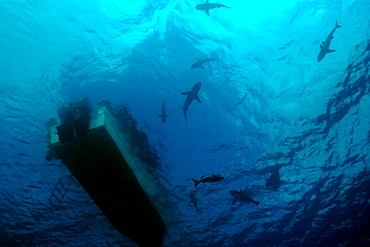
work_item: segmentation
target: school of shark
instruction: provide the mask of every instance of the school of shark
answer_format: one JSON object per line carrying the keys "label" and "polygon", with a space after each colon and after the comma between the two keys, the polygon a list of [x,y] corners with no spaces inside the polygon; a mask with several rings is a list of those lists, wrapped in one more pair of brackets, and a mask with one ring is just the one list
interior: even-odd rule
{"label": "school of shark", "polygon": [[[186,122],[188,122],[187,113],[192,102],[195,100],[201,104],[201,100],[198,94],[201,88],[201,82],[196,82],[190,91],[184,92],[181,94],[187,96],[183,106],[183,114]],[[329,48],[334,37],[335,30],[342,27],[336,20],[335,26],[328,35],[326,39],[320,45],[320,50],[317,58],[317,62],[321,62],[327,54],[337,51]],[[255,204],[258,208],[259,202],[254,201],[251,197],[252,193],[248,191],[248,186],[243,190],[231,190],[230,194],[233,198],[232,205],[238,202],[242,202]],[[266,180],[266,186],[277,190],[282,183],[279,173],[279,165],[276,163],[275,169]],[[207,0],[206,2],[195,6],[196,10],[204,11],[210,17],[210,10],[217,8],[225,8],[229,9],[232,8],[220,3],[211,3]],[[218,174],[209,174],[203,176],[198,180],[193,179],[195,187],[200,183],[213,183],[224,179],[225,178]],[[199,59],[189,67],[193,69],[199,68],[206,69],[204,64],[213,61],[218,62],[223,58],[211,58]],[[188,203],[193,203],[196,210],[200,215],[201,211],[198,207],[198,200],[195,195],[195,191],[190,191],[190,197],[191,201]],[[166,123],[168,115],[166,114],[165,103],[167,99],[165,99],[162,104],[161,114],[158,116],[162,119],[162,123]]]}

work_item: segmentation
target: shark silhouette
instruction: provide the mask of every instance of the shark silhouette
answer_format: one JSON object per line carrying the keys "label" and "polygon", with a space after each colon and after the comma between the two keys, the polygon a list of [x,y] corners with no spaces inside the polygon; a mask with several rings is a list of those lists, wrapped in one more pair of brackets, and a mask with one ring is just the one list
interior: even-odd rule
{"label": "shark silhouette", "polygon": [[200,4],[196,5],[196,9],[199,10],[205,11],[208,16],[209,16],[209,10],[215,8],[220,8],[222,7],[231,9],[230,8],[232,7],[228,7],[222,4],[216,3],[209,3],[209,1],[207,0],[206,1],[204,4]]}
{"label": "shark silhouette", "polygon": [[251,193],[247,193],[246,191],[239,190],[241,191],[234,190],[231,190],[230,193],[234,198],[232,205],[236,202],[245,202],[249,204],[249,203],[253,203],[254,204],[258,207],[260,206],[258,206],[260,202],[254,201],[250,196]]}
{"label": "shark silhouette", "polygon": [[161,115],[157,115],[160,117],[161,117],[163,123],[166,123],[166,120],[169,115],[166,114],[165,105],[165,103],[167,99],[165,99],[162,104]]}
{"label": "shark silhouette", "polygon": [[203,69],[205,69],[205,67],[203,65],[204,63],[212,61],[220,61],[220,59],[207,58],[205,59],[201,59],[203,60],[197,59],[197,62],[191,65],[191,69],[194,69],[199,67]]}
{"label": "shark silhouette", "polygon": [[280,179],[279,166],[280,165],[276,164],[273,171],[271,173],[268,179],[264,179],[266,180],[266,187],[272,187],[273,190],[277,190],[280,186],[282,182]]}
{"label": "shark silhouette", "polygon": [[320,51],[318,55],[317,60],[319,62],[327,55],[325,54],[331,53],[336,51],[337,50],[332,50],[329,48],[332,40],[334,37],[333,35],[336,30],[336,29],[342,27],[339,25],[338,24],[336,20],[336,24],[333,30],[330,32],[325,41],[322,42],[322,44],[320,44]]}
{"label": "shark silhouette", "polygon": [[201,83],[202,82],[197,82],[193,87],[191,90],[192,91],[182,93],[183,95],[187,95],[187,97],[184,104],[183,111],[186,122],[188,122],[187,117],[187,112],[188,108],[194,99],[201,103],[201,101],[198,95],[199,89],[200,91]]}
{"label": "shark silhouette", "polygon": [[201,210],[199,210],[198,205],[198,200],[195,196],[194,191],[191,191],[189,195],[191,200],[189,203],[193,203],[194,206],[198,214],[201,214]]}

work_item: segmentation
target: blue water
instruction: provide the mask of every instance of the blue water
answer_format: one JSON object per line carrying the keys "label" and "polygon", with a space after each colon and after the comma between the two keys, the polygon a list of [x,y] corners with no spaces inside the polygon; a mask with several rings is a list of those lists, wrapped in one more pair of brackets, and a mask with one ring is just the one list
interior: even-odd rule
{"label": "blue water", "polygon": [[[113,0],[109,1],[87,0],[72,1],[2,0],[0,14],[0,125],[0,246],[136,246],[119,234],[78,184],[72,184],[59,210],[55,209],[48,200],[57,181],[69,173],[60,161],[46,161],[46,121],[57,116],[57,112],[64,102],[89,96],[96,116],[98,101],[109,100],[115,106],[127,104],[142,130],[148,134],[150,143],[157,151],[162,163],[161,177],[178,211],[168,229],[164,246],[370,246],[370,158],[370,71],[370,0],[259,1],[225,0],[219,2],[233,8],[210,9],[210,16],[194,7],[204,1]],[[202,104],[194,101],[187,112],[188,124],[184,118],[182,108],[186,97],[180,93],[190,90],[197,81],[203,82],[199,94]],[[253,199],[260,202],[259,206],[238,202],[234,204],[229,191],[244,189],[247,185]],[[337,51],[327,54],[321,62],[317,62],[320,45],[335,26],[336,19],[342,27],[336,29],[330,47]],[[200,184],[195,190],[191,179],[214,173],[224,176],[224,181]],[[282,182],[277,188],[266,187],[266,180],[277,166]],[[198,60],[210,57],[222,60],[205,63],[205,69],[189,67]],[[163,124],[159,116],[162,103],[166,97],[167,122]],[[190,203],[189,191],[195,191],[201,214]]]}

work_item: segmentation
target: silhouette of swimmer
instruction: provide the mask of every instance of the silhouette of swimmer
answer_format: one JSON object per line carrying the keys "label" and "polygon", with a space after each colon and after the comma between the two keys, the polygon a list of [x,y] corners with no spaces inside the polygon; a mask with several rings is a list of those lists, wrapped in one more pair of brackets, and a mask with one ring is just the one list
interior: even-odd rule
{"label": "silhouette of swimmer", "polygon": [[73,139],[74,129],[74,120],[72,108],[72,103],[66,103],[66,104],[62,106],[58,113],[58,115],[60,119],[61,125],[56,127],[59,140],[62,143],[70,141]]}
{"label": "silhouette of swimmer", "polygon": [[73,104],[71,103],[67,103],[59,110],[58,114],[60,119],[61,125],[56,127],[60,143],[71,141],[75,131],[77,136],[85,136],[88,134],[91,117],[92,113],[92,109],[87,98],[83,98]]}

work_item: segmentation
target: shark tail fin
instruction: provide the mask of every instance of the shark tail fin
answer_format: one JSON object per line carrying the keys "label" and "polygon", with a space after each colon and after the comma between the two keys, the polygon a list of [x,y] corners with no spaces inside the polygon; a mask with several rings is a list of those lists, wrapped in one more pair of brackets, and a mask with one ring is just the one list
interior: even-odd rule
{"label": "shark tail fin", "polygon": [[198,187],[196,186],[201,182],[199,180],[193,179],[192,179],[194,183],[194,187]]}
{"label": "shark tail fin", "polygon": [[336,20],[336,24],[335,28],[339,28],[343,26],[340,25],[339,26],[337,21]]}

